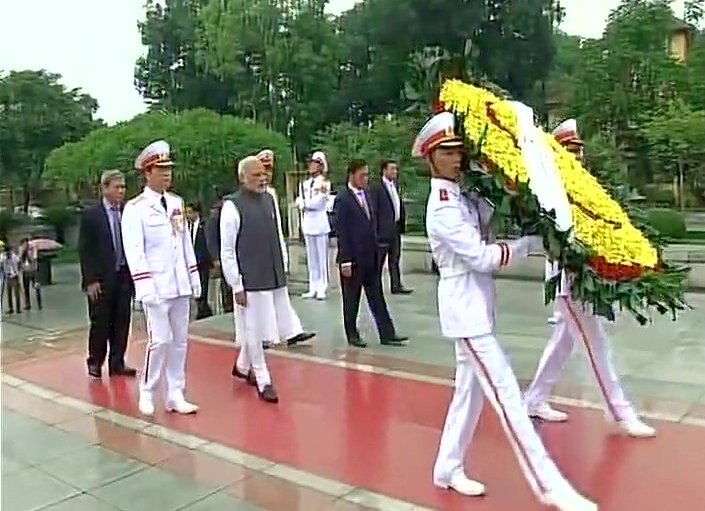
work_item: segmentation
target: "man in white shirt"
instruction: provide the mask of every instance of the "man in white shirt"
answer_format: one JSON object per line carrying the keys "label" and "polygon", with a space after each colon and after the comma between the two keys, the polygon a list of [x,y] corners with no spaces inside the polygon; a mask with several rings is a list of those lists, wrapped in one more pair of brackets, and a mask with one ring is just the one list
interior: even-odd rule
{"label": "man in white shirt", "polygon": [[327,177],[328,170],[327,161],[324,153],[320,151],[315,151],[312,156],[309,165],[309,178],[303,181],[300,187],[299,194],[296,200],[296,205],[302,213],[301,222],[301,229],[305,242],[309,280],[309,290],[302,296],[306,298],[325,299],[328,285],[328,246],[330,227],[328,216],[330,189],[330,183]]}
{"label": "man in white shirt", "polygon": [[370,188],[370,195],[375,204],[375,208],[377,216],[377,233],[380,246],[380,271],[386,259],[388,265],[391,291],[392,294],[411,294],[413,291],[402,286],[400,272],[401,236],[405,229],[406,214],[403,201],[399,193],[398,182],[398,164],[392,160],[383,160],[380,166],[381,174],[381,180]]}
{"label": "man in white shirt", "polygon": [[266,175],[261,162],[253,155],[238,162],[238,176],[241,186],[238,192],[225,198],[220,216],[221,248],[221,265],[223,274],[233,290],[235,306],[235,324],[241,348],[233,370],[233,375],[255,385],[260,399],[272,403],[277,403],[279,399],[272,383],[265,359],[262,341],[272,339],[290,339],[302,335],[301,323],[292,308],[288,297],[283,255],[284,247],[278,232],[274,200],[266,191]]}
{"label": "man in white shirt", "polygon": [[190,300],[201,296],[201,286],[193,247],[185,223],[185,207],[182,198],[168,191],[171,185],[173,164],[170,158],[170,146],[164,141],[157,141],[145,148],[135,161],[135,167],[144,177],[146,184],[142,193],[127,202],[122,215],[122,228],[123,248],[135,289],[135,299],[142,303],[147,323],[148,343],[140,386],[139,409],[143,415],[152,416],[155,410],[153,401],[164,371],[166,379],[166,410],[182,414],[197,413],[198,406],[187,401],[184,396]]}

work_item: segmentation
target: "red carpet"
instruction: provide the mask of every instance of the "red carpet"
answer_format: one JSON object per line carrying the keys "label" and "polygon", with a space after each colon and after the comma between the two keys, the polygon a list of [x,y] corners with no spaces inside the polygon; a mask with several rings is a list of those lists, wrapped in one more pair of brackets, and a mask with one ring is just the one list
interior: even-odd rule
{"label": "red carpet", "polygon": [[[459,497],[432,487],[431,472],[440,430],[451,392],[449,387],[409,381],[272,356],[267,359],[281,400],[279,405],[264,404],[257,397],[253,388],[229,376],[234,352],[227,348],[193,342],[190,346],[188,372],[188,398],[202,407],[197,416],[181,417],[159,413],[155,422],[278,462],[428,507],[452,510],[469,505],[475,511],[532,511],[541,509],[530,492],[495,417],[486,409],[470,455],[469,475],[488,483],[488,497],[479,500]],[[636,440],[610,436],[601,413],[571,408],[571,421],[563,425],[541,425],[540,430],[559,466],[576,487],[600,503],[601,511],[702,511],[705,507],[705,429],[660,422],[658,439]],[[5,368],[8,373],[71,396],[137,417],[136,382],[123,379],[95,383],[86,378],[84,357],[78,354]],[[132,364],[140,366],[140,354],[133,348]]]}

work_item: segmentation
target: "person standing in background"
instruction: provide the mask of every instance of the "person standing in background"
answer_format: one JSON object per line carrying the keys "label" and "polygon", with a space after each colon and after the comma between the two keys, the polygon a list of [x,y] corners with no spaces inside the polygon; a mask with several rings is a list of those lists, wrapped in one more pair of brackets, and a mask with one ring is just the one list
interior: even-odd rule
{"label": "person standing in background", "polygon": [[325,154],[319,150],[313,153],[309,165],[309,178],[303,181],[300,186],[299,195],[296,200],[296,205],[302,213],[301,225],[306,251],[309,282],[309,291],[303,294],[303,298],[325,299],[328,285],[328,249],[330,226],[328,215],[330,188],[330,183],[327,177],[328,167]]}
{"label": "person standing in background", "polygon": [[148,145],[135,160],[135,167],[145,179],[145,187],[141,194],[126,203],[122,220],[122,229],[125,253],[135,287],[135,298],[142,303],[147,323],[148,342],[143,373],[140,383],[139,410],[142,415],[152,416],[155,410],[153,400],[164,372],[166,380],[166,409],[181,414],[196,413],[200,407],[185,400],[186,361],[191,297],[200,299],[201,289],[197,263],[185,223],[185,209],[183,199],[168,191],[172,181],[172,164],[169,144],[160,140]]}
{"label": "person standing in background", "polygon": [[375,204],[377,215],[377,222],[378,238],[380,246],[380,274],[386,260],[388,264],[391,292],[393,294],[411,294],[413,291],[404,287],[401,282],[400,272],[401,236],[405,229],[406,214],[403,201],[400,196],[398,182],[398,164],[393,160],[383,160],[380,166],[381,176],[380,182],[371,186],[370,195]]}
{"label": "person standing in background", "polygon": [[186,212],[188,223],[189,236],[192,242],[197,263],[202,292],[200,297],[196,300],[197,308],[196,319],[203,319],[212,316],[213,313],[208,302],[208,296],[210,273],[213,263],[211,255],[207,245],[205,231],[205,225],[201,218],[201,209],[199,204],[191,203],[186,206]]}
{"label": "person standing in background", "polygon": [[400,346],[408,339],[397,334],[384,297],[381,280],[375,211],[366,191],[369,178],[369,171],[366,163],[362,160],[352,160],[347,169],[348,186],[336,195],[334,210],[335,224],[337,232],[338,251],[336,261],[339,267],[342,293],[344,327],[348,344],[357,347],[366,347],[366,342],[360,336],[357,326],[357,317],[363,288],[376,324],[381,344],[385,345]]}
{"label": "person standing in background", "polygon": [[103,364],[107,355],[109,376],[136,376],[136,370],[126,365],[124,360],[127,347],[131,314],[131,302],[134,290],[123,248],[121,226],[121,219],[125,190],[124,175],[118,170],[107,170],[101,175],[101,201],[83,211],[80,224],[78,247],[83,289],[87,296],[90,325],[88,343],[87,371],[92,378],[101,378]]}
{"label": "person standing in background", "polygon": [[19,257],[21,265],[22,285],[24,293],[25,305],[25,310],[31,310],[31,303],[30,299],[31,289],[34,289],[38,309],[42,310],[42,301],[41,288],[37,279],[38,261],[38,251],[31,243],[28,238],[24,238],[21,242],[19,249]]}
{"label": "person standing in background", "polygon": [[0,268],[2,272],[4,285],[7,293],[8,309],[8,314],[14,313],[16,308],[18,314],[22,312],[20,301],[20,261],[18,256],[9,243],[5,243],[3,251],[0,254]]}

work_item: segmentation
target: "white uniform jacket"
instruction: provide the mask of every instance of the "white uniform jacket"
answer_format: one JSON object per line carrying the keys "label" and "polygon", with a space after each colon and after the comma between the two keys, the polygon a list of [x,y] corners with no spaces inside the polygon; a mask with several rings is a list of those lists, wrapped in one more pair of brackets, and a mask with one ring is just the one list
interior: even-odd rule
{"label": "white uniform jacket", "polygon": [[470,338],[492,333],[495,326],[495,288],[493,272],[512,263],[515,259],[528,256],[531,238],[522,238],[517,241],[494,243],[492,234],[486,232],[492,212],[491,206],[482,199],[473,200],[463,195],[457,183],[435,178],[431,182],[431,189],[426,210],[426,230],[433,257],[439,269],[438,300],[440,322],[443,335],[450,338]]}
{"label": "white uniform jacket", "polygon": [[299,195],[296,200],[296,205],[302,212],[301,226],[302,232],[305,236],[326,235],[330,232],[330,226],[327,213],[329,204],[330,188],[330,182],[320,175],[313,178],[307,178],[300,186],[299,191]]}
{"label": "white uniform jacket", "polygon": [[193,247],[185,221],[184,201],[179,196],[168,192],[164,194],[167,206],[166,212],[160,200],[162,195],[146,187],[144,191],[126,203],[122,217],[122,235],[125,255],[135,287],[135,299],[142,302],[144,298],[164,300],[182,296],[194,295],[201,288]]}
{"label": "white uniform jacket", "polygon": [[282,249],[282,253],[284,264],[285,271],[289,272],[289,259],[286,242],[283,232],[283,226],[278,197],[277,193],[275,188],[271,186],[267,186],[267,192],[273,197],[277,224],[277,228]]}
{"label": "white uniform jacket", "polygon": [[[231,287],[235,294],[244,290],[243,281],[237,257],[237,245],[241,223],[241,218],[238,210],[232,200],[225,200],[221,209],[220,222],[220,234],[221,240],[220,257],[222,272],[227,282]],[[281,231],[281,227],[279,224],[279,240],[284,260],[284,267],[287,268],[288,260],[286,256],[286,246]]]}

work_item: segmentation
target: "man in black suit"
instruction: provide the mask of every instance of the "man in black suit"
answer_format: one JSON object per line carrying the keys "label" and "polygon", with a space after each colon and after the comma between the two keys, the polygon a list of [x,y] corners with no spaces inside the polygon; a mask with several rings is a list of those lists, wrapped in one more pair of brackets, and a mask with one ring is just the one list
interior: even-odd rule
{"label": "man in black suit", "polygon": [[377,231],[380,247],[380,273],[386,259],[388,264],[392,294],[412,294],[412,290],[404,288],[401,282],[400,272],[401,236],[405,229],[405,210],[403,201],[399,192],[398,183],[398,164],[392,160],[385,160],[380,164],[381,177],[380,182],[372,186],[370,191],[377,213]]}
{"label": "man in black suit", "polygon": [[196,319],[202,319],[214,315],[208,303],[208,296],[210,271],[213,266],[213,260],[207,245],[205,229],[205,223],[201,217],[201,206],[195,203],[191,203],[186,206],[186,213],[190,238],[194,247],[194,251],[198,268],[199,275],[201,286],[201,296],[196,300],[197,304],[197,308]]}
{"label": "man in black suit", "polygon": [[361,295],[363,288],[376,323],[381,343],[385,345],[402,345],[407,338],[397,335],[384,298],[381,281],[375,211],[366,190],[369,178],[369,171],[366,163],[362,160],[353,160],[347,168],[348,186],[337,194],[334,205],[334,214],[338,245],[337,262],[340,272],[343,301],[343,311],[345,332],[349,345],[365,348],[366,344],[360,337],[357,327],[357,317]]}
{"label": "man in black suit", "polygon": [[101,379],[103,364],[110,348],[108,363],[109,375],[135,376],[136,370],[125,365],[124,357],[127,346],[131,313],[131,302],[134,288],[123,251],[121,227],[121,219],[125,189],[124,175],[116,169],[103,172],[101,179],[102,198],[99,203],[84,210],[81,219],[78,245],[83,289],[87,295],[90,324],[87,365],[89,376]]}

